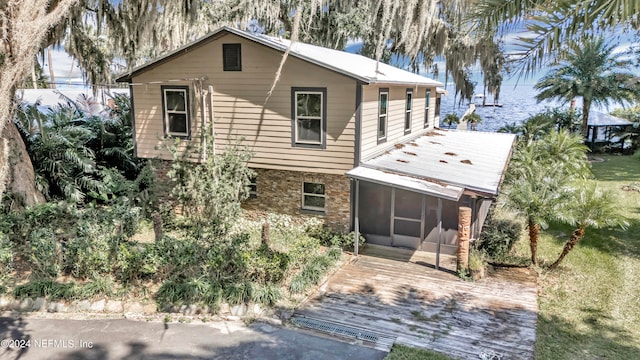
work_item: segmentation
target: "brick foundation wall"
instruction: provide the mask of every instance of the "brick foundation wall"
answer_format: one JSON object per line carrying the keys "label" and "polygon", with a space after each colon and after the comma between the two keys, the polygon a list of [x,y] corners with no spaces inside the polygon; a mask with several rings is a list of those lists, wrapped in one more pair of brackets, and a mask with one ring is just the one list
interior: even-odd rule
{"label": "brick foundation wall", "polygon": [[[350,180],[342,175],[321,174],[292,171],[263,169],[254,169],[257,174],[257,197],[248,199],[243,204],[243,208],[250,211],[254,210],[265,211],[289,215],[295,218],[303,218],[314,216],[323,220],[326,225],[336,230],[347,232],[351,229],[350,206]],[[302,210],[302,185],[304,181],[325,184],[325,213]],[[170,190],[170,180],[166,175],[170,168],[170,161],[156,159],[153,163],[153,172],[155,176],[160,199],[168,202]]]}
{"label": "brick foundation wall", "polygon": [[[254,169],[257,174],[257,197],[249,199],[243,203],[243,207],[248,210],[257,210],[268,211],[285,214],[296,217],[316,216],[324,220],[326,225],[336,230],[349,231],[351,226],[350,211],[350,182],[348,178],[342,175],[321,174],[292,171],[263,169]],[[302,182],[324,183],[325,187],[325,214],[302,210]]]}

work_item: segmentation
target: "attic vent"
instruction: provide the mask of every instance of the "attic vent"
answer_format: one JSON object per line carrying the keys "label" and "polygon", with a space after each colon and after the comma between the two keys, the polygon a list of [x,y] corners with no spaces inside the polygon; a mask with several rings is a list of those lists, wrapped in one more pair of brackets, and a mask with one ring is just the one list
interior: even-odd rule
{"label": "attic vent", "polygon": [[413,156],[417,156],[417,154],[412,152],[407,151],[403,151],[405,154]]}
{"label": "attic vent", "polygon": [[395,148],[400,149],[405,147],[405,145],[403,144],[395,144],[395,146],[394,144]]}
{"label": "attic vent", "polygon": [[447,161],[443,160],[439,160],[440,163],[446,163],[444,164],[449,163]]}
{"label": "attic vent", "polygon": [[441,145],[441,143],[433,141],[429,141],[429,143],[434,144]]}
{"label": "attic vent", "polygon": [[452,152],[445,152],[445,155],[453,156],[457,156],[457,154]]}
{"label": "attic vent", "polygon": [[401,159],[397,159],[396,161],[403,163],[408,163],[409,161]]}
{"label": "attic vent", "polygon": [[466,164],[472,165],[472,162],[470,160],[464,159],[466,160],[462,160],[459,162]]}
{"label": "attic vent", "polygon": [[410,142],[409,145],[417,147],[420,146],[418,144],[414,142]]}

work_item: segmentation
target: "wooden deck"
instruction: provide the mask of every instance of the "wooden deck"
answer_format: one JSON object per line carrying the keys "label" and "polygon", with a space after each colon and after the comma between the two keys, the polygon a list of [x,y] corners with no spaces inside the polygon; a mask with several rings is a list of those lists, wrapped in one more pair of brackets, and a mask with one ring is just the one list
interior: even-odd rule
{"label": "wooden deck", "polygon": [[[503,359],[532,359],[536,334],[537,306],[535,274],[528,269],[501,269],[494,272],[488,277],[477,282],[462,281],[450,272],[432,269],[431,254],[416,253],[369,245],[363,254],[334,274],[315,296],[310,298],[295,311],[296,316],[322,320],[396,337],[396,343],[438,351],[456,357],[467,359],[479,359],[482,354],[501,354]],[[442,256],[440,265],[453,266],[455,259]],[[386,258],[374,256],[384,254]]]}

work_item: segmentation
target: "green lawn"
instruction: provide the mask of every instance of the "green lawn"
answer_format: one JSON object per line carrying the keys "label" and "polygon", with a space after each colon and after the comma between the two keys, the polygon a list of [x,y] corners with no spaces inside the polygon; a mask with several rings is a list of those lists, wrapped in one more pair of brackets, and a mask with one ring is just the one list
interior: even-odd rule
{"label": "green lawn", "polygon": [[[588,230],[584,239],[566,258],[558,270],[552,273],[542,271],[539,280],[540,295],[539,299],[540,311],[538,322],[536,359],[640,359],[640,192],[622,191],[621,187],[635,181],[640,181],[640,161],[629,156],[604,156],[606,162],[593,164],[593,171],[600,186],[617,192],[620,198],[620,206],[631,226],[626,230],[615,229],[607,230]],[[572,229],[568,227],[553,226],[543,234],[540,244],[539,255],[544,267],[555,260]],[[527,246],[520,245],[521,252]]]}
{"label": "green lawn", "polygon": [[418,349],[406,346],[400,345],[394,345],[390,353],[385,358],[385,360],[451,360],[451,358],[443,354],[436,352],[422,349]]}

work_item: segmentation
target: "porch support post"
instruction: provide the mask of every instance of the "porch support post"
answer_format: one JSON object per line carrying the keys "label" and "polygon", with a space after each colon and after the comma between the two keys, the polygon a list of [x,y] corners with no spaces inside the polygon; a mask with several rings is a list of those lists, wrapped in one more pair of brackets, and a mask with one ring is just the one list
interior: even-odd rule
{"label": "porch support post", "polygon": [[359,243],[359,235],[360,237],[359,228],[359,180],[355,178],[355,192],[354,213],[354,255],[358,257]]}
{"label": "porch support post", "polygon": [[459,207],[459,213],[458,217],[459,221],[458,228],[458,236],[457,259],[457,271],[464,271],[468,270],[469,252],[470,228],[471,222],[472,212],[471,208],[467,207]]}
{"label": "porch support post", "polygon": [[442,238],[442,199],[438,197],[438,203],[436,215],[437,219],[438,233],[438,238],[436,250],[436,260],[435,269],[437,270],[439,269],[440,253],[440,249]]}
{"label": "porch support post", "polygon": [[395,216],[395,188],[391,186],[391,201],[390,222],[390,228],[391,246],[393,246],[394,240],[394,234],[395,220],[394,222]]}

